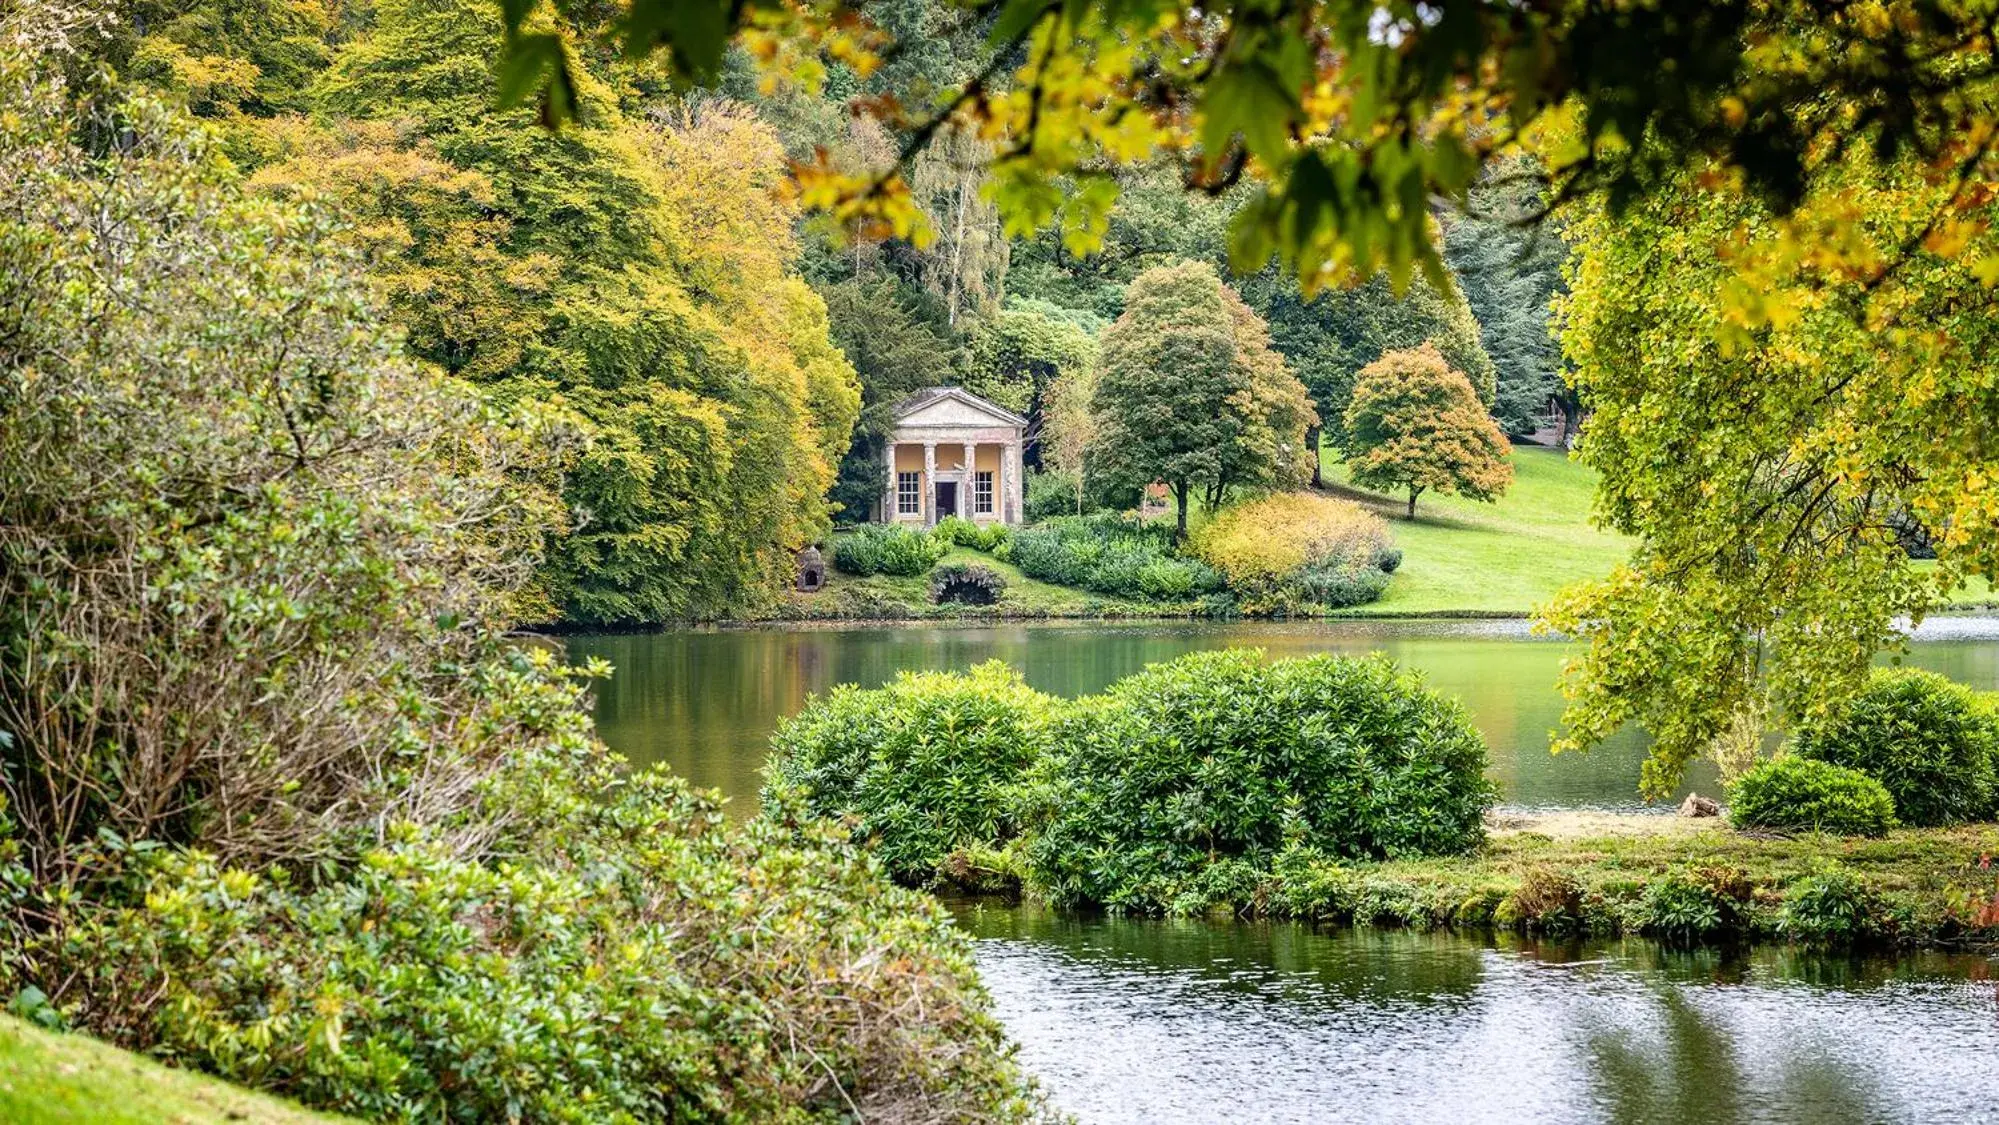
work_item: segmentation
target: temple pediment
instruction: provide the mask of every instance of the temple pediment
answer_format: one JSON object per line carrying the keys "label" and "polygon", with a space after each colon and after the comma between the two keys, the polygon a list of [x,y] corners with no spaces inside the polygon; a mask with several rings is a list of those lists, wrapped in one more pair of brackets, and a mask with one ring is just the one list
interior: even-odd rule
{"label": "temple pediment", "polygon": [[987,400],[956,387],[937,387],[920,391],[904,399],[894,407],[893,416],[898,428],[927,427],[1025,427],[1027,419]]}

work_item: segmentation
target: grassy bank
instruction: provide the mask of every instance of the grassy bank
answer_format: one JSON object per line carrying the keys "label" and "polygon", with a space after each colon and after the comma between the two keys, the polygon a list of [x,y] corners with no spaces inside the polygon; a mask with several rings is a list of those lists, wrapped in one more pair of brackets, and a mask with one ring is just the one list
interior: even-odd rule
{"label": "grassy bank", "polygon": [[1498,821],[1485,846],[1474,856],[1370,863],[1296,864],[1218,905],[1250,913],[1342,923],[1609,935],[1636,934],[1691,941],[1792,940],[1844,944],[1999,947],[1999,825],[1901,830],[1879,839],[1737,833],[1716,821],[1638,815],[1574,814]]}
{"label": "grassy bank", "polygon": [[[1769,940],[1828,945],[1999,949],[1999,824],[1903,830],[1878,839],[1736,833],[1721,822],[1642,814],[1571,813],[1523,818],[1495,818],[1487,842],[1471,856],[1372,862],[1281,858],[1270,872],[1213,878],[1207,903],[1183,902],[1181,912],[1306,920],[1325,924],[1601,936],[1644,935],[1677,942],[1717,944]],[[939,870],[951,888],[971,894],[1009,894],[1022,884],[1010,852],[955,852]]]}
{"label": "grassy bank", "polygon": [[[1629,555],[1633,540],[1594,526],[1589,519],[1597,477],[1594,471],[1556,450],[1522,445],[1514,449],[1515,482],[1504,497],[1491,505],[1433,493],[1420,498],[1415,520],[1406,518],[1406,499],[1352,487],[1343,464],[1328,455],[1323,470],[1326,491],[1362,502],[1385,517],[1404,560],[1380,600],[1331,614],[1347,617],[1444,616],[1525,617],[1567,585],[1604,575]],[[1000,572],[1009,582],[1005,597],[994,607],[937,606],[930,603],[927,577],[854,577],[829,566],[825,589],[812,595],[792,594],[773,616],[786,620],[870,620],[996,618],[1174,618],[1200,615],[1201,607],[1116,598],[1036,580],[986,554],[956,546],[941,563],[978,563]],[[1999,610],[1999,595],[1982,579],[1972,578],[1951,602],[1957,611]]]}
{"label": "grassy bank", "polygon": [[1416,520],[1406,519],[1406,498],[1374,493],[1349,486],[1344,465],[1329,458],[1322,471],[1328,490],[1366,503],[1386,518],[1404,560],[1381,600],[1348,612],[1356,615],[1465,613],[1526,615],[1570,583],[1602,576],[1627,556],[1632,541],[1594,526],[1588,521],[1597,474],[1557,450],[1526,446],[1514,449],[1515,482],[1498,502],[1486,504],[1443,495],[1425,495],[1419,500]]}
{"label": "grassy bank", "polygon": [[276,1125],[300,1125],[348,1120],[309,1112],[287,1102],[252,1093],[219,1080],[174,1069],[79,1034],[52,1034],[0,1013],[0,1120],[18,1125],[140,1125],[162,1122],[255,1122]]}

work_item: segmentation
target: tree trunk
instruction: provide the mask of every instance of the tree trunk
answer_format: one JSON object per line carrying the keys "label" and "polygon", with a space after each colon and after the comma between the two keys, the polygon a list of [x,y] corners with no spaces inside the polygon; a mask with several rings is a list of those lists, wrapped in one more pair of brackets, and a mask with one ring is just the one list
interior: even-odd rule
{"label": "tree trunk", "polygon": [[1416,517],[1416,511],[1417,499],[1420,493],[1424,489],[1412,487],[1409,492],[1407,510],[1407,518],[1413,522]]}
{"label": "tree trunk", "polygon": [[1177,519],[1176,542],[1185,540],[1187,533],[1189,497],[1187,485],[1183,482],[1174,487],[1177,509]]}
{"label": "tree trunk", "polygon": [[1311,486],[1315,489],[1323,487],[1322,470],[1322,428],[1316,426],[1308,429],[1306,436],[1306,444],[1312,455],[1311,474]]}

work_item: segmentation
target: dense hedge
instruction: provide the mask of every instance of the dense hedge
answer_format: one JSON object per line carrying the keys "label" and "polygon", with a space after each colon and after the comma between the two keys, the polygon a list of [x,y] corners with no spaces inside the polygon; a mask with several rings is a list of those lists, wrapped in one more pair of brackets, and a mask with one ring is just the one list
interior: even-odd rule
{"label": "dense hedge", "polygon": [[1897,816],[1905,823],[1917,826],[1945,825],[1989,818],[1993,814],[1995,794],[1999,794],[1999,724],[1989,704],[1967,688],[1935,673],[1910,669],[1878,670],[1865,688],[1824,717],[1802,724],[1793,743],[1796,754],[1856,769],[1878,780],[1892,797]]}
{"label": "dense hedge", "polygon": [[862,577],[880,574],[911,577],[925,575],[948,551],[952,542],[947,538],[900,525],[866,525],[839,536],[834,543],[833,559],[835,566],[847,573]]}
{"label": "dense hedge", "polygon": [[1483,776],[1485,746],[1460,709],[1382,659],[1323,657],[1266,663],[1258,653],[1238,650],[1192,655],[1122,680],[1102,695],[1067,703],[1031,691],[1001,665],[986,665],[966,675],[908,674],[883,689],[840,688],[780,728],[767,777],[770,798],[791,798],[819,817],[851,821],[899,880],[926,884],[942,874],[966,883],[966,865],[1005,873],[1052,902],[1168,912],[1211,897],[1219,883],[1255,882],[1286,847],[1328,857],[1384,857],[1461,852],[1476,845],[1494,788]]}
{"label": "dense hedge", "polygon": [[1172,525],[1120,513],[1101,513],[1093,516],[1056,518],[1016,531],[998,554],[1033,579],[1135,600],[1183,601],[1221,588],[1221,576],[1203,562],[1179,556],[1174,550]]}
{"label": "dense hedge", "polygon": [[1267,663],[1252,651],[1197,653],[1129,677],[1070,711],[1033,790],[1027,858],[1042,893],[1058,904],[1094,903],[1143,910],[1168,909],[1230,864],[1246,872],[1265,868],[1280,850],[1293,843],[1327,856],[1378,858],[1464,852],[1481,842],[1483,815],[1496,793],[1484,775],[1486,748],[1460,705],[1422,687],[1420,680],[1384,659],[1323,656]]}
{"label": "dense hedge", "polygon": [[1880,782],[1864,773],[1828,762],[1789,754],[1757,765],[1730,786],[1730,820],[1736,827],[1753,828],[1807,829],[1845,835],[1881,836],[1897,823],[1894,800]]}
{"label": "dense hedge", "polygon": [[1014,790],[1028,768],[1046,754],[1057,701],[1025,686],[1017,672],[995,660],[963,674],[905,672],[884,687],[870,690],[847,684],[810,700],[800,713],[779,726],[766,770],[765,803],[796,799],[810,814],[852,821],[856,837],[869,843],[893,877],[907,883],[927,883],[952,849],[971,844],[1006,840],[1016,833]]}

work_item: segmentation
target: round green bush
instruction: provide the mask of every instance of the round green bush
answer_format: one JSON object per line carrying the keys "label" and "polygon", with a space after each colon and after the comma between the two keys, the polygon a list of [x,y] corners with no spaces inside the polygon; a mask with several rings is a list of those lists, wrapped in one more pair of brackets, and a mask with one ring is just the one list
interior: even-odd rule
{"label": "round green bush", "polygon": [[907,884],[929,884],[947,855],[960,846],[1003,841],[1015,835],[1015,787],[1027,770],[1046,753],[1057,701],[1025,686],[1017,671],[995,660],[963,674],[906,672],[878,690],[846,684],[810,701],[798,715],[782,724],[773,738],[773,755],[766,767],[765,802],[775,806],[794,799],[813,817],[852,819],[855,837],[870,844],[892,877]]}
{"label": "round green bush", "polygon": [[1255,651],[1199,653],[1152,667],[1071,708],[1059,724],[1055,750],[1030,787],[1027,848],[1030,869],[1041,893],[1057,904],[1095,904],[1146,911],[1183,907],[1211,865],[1241,860],[1260,868],[1291,845],[1329,856],[1374,858],[1459,853],[1478,845],[1494,789],[1484,776],[1486,747],[1462,708],[1384,659],[1323,656],[1267,664]]}
{"label": "round green bush", "polygon": [[1730,788],[1730,818],[1736,827],[1804,829],[1847,835],[1880,836],[1896,823],[1896,805],[1885,786],[1862,772],[1820,760],[1790,755],[1759,764],[1740,777]]}
{"label": "round green bush", "polygon": [[1985,818],[1991,814],[1995,787],[1995,755],[1999,755],[1999,728],[1990,711],[1969,689],[1938,674],[1917,670],[1878,670],[1864,689],[1823,718],[1803,725],[1793,745],[1798,755],[1856,769],[1878,780],[1892,797],[1901,822],[1918,826],[1946,825]]}

